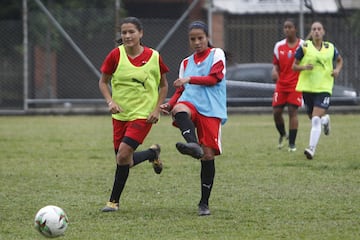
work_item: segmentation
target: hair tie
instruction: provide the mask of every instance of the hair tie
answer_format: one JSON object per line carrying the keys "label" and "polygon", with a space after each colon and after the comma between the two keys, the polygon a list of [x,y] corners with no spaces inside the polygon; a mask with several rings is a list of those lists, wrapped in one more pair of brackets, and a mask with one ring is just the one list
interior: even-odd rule
{"label": "hair tie", "polygon": [[192,22],[189,26],[189,31],[193,29],[202,29],[206,34],[207,36],[208,34],[208,28],[207,24],[203,23],[205,22],[199,21],[196,21]]}

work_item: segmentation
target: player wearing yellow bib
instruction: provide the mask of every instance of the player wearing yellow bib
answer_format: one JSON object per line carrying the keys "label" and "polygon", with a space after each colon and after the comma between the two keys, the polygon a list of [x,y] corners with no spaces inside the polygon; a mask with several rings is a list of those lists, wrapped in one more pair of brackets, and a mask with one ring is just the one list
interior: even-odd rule
{"label": "player wearing yellow bib", "polygon": [[[307,113],[312,123],[309,142],[309,147],[305,149],[304,153],[308,160],[313,159],[316,147],[320,138],[321,132],[321,125],[324,125],[324,134],[329,136],[330,130],[330,117],[326,112],[330,105],[330,95],[331,97],[334,82],[334,78],[338,76],[343,65],[343,60],[338,51],[332,43],[323,40],[325,33],[324,27],[321,23],[316,21],[311,25],[311,39],[306,41],[302,46],[298,48],[295,54],[295,60],[293,66],[293,70],[300,71],[299,79],[296,88],[297,91],[303,92],[303,98]],[[335,61],[335,68],[333,67]]]}
{"label": "player wearing yellow bib", "polygon": [[[121,30],[121,45],[113,49],[106,57],[101,67],[102,74],[99,83],[99,87],[102,94],[106,100],[109,110],[112,114],[113,132],[113,145],[116,157],[116,168],[114,181],[111,195],[109,200],[106,205],[102,210],[104,212],[112,212],[118,210],[120,197],[128,178],[130,168],[147,160],[152,163],[155,173],[160,174],[162,170],[162,163],[159,157],[160,153],[160,147],[157,143],[142,151],[135,151],[139,145],[143,143],[153,124],[156,124],[160,115],[160,104],[164,102],[168,89],[166,74],[169,70],[162,60],[158,52],[141,44],[141,39],[143,35],[143,29],[141,21],[134,17],[129,17],[124,19],[120,26]],[[111,93],[108,85],[111,79]]]}

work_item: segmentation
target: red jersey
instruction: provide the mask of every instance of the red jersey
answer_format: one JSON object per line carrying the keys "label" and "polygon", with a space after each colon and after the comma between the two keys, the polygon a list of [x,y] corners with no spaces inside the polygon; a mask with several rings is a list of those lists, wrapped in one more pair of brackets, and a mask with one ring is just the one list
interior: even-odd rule
{"label": "red jersey", "polygon": [[[120,57],[120,52],[118,47],[112,50],[106,57],[101,67],[101,72],[105,74],[112,75],[115,71],[118,65]],[[147,63],[147,62],[150,58],[152,56],[153,50],[149,48],[144,46],[144,49],[142,53],[138,56],[132,59],[133,58],[128,57],[129,61],[135,66],[141,66]],[[159,58],[159,63],[161,75],[162,74],[169,72],[169,68],[165,65],[160,55]]]}
{"label": "red jersey", "polygon": [[273,64],[279,66],[279,77],[276,84],[276,91],[280,91],[289,92],[294,91],[298,80],[299,72],[293,71],[292,67],[294,60],[294,56],[297,48],[301,45],[303,41],[302,39],[298,39],[297,44],[291,48],[289,47],[286,39],[283,39],[275,44],[273,60]]}

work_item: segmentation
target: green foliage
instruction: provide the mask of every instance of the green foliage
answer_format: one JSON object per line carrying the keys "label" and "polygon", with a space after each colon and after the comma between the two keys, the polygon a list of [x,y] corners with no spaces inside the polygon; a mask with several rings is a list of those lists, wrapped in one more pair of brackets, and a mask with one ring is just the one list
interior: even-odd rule
{"label": "green foliage", "polygon": [[357,139],[360,128],[359,115],[332,115],[332,131],[330,136],[321,136],[315,159],[311,161],[305,159],[302,151],[307,146],[310,126],[310,122],[304,115],[300,115],[300,125],[297,141],[298,152],[291,153],[276,148],[278,136],[270,115],[230,115],[228,123],[223,127],[223,155],[216,158],[216,178],[210,202],[212,215],[208,217],[197,217],[197,204],[200,196],[199,161],[179,154],[174,146],[177,141],[182,141],[179,130],[171,126],[171,119],[163,116],[139,150],[144,149],[156,142],[161,144],[164,169],[162,175],[156,175],[148,161],[132,169],[121,200],[120,211],[113,213],[99,212],[110,196],[115,166],[112,139],[111,120],[109,116],[24,116],[0,117],[0,172],[0,239],[43,239],[33,228],[34,215],[41,207],[50,204],[61,206],[68,215],[70,222],[64,239],[80,240],[87,239],[246,239],[360,239],[360,168]]}
{"label": "green foliage", "polygon": [[[109,34],[104,32],[104,26],[109,24],[114,25],[114,10],[108,6],[109,7],[105,9],[92,7],[91,4],[82,5],[72,4],[68,5],[64,4],[53,3],[45,6],[47,9],[68,35],[73,38],[77,35],[88,40],[92,40],[95,34]],[[29,7],[29,29],[31,40],[37,45],[49,50],[53,50],[60,51],[62,46],[64,37],[61,35],[60,30],[56,28],[54,24],[45,13],[41,10],[39,6],[33,2]],[[100,18],[97,16],[103,16]]]}

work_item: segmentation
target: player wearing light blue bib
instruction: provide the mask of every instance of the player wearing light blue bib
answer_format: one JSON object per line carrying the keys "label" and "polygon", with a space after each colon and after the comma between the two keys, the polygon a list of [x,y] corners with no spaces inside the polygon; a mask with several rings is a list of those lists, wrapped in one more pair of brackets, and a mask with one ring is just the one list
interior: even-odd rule
{"label": "player wearing light blue bib", "polygon": [[[179,103],[183,101],[192,103],[200,114],[210,117],[216,117],[221,119],[222,124],[226,123],[227,118],[226,105],[226,83],[225,78],[218,82],[214,85],[207,86],[187,83],[184,86],[185,89],[182,94],[178,100]],[[213,62],[216,49],[212,49],[207,57],[202,63],[196,64],[194,60],[194,55],[192,55],[188,58],[188,62],[183,77],[200,76],[207,76],[210,72]]]}
{"label": "player wearing light blue bib", "polygon": [[184,59],[180,64],[179,77],[173,84],[177,91],[168,102],[160,106],[164,113],[171,113],[174,120],[173,125],[179,128],[183,138],[185,139],[186,143],[180,142],[176,143],[176,147],[181,154],[189,155],[194,158],[201,160],[201,196],[198,206],[198,212],[199,216],[203,216],[210,215],[209,204],[209,199],[212,188],[215,175],[215,156],[221,154],[221,126],[227,121],[226,98],[226,86],[225,77],[226,65],[225,54],[223,50],[219,48],[213,48],[209,43],[208,32],[208,28],[206,24],[199,21],[195,21],[189,25],[189,39],[190,47],[195,51],[192,55]]}

